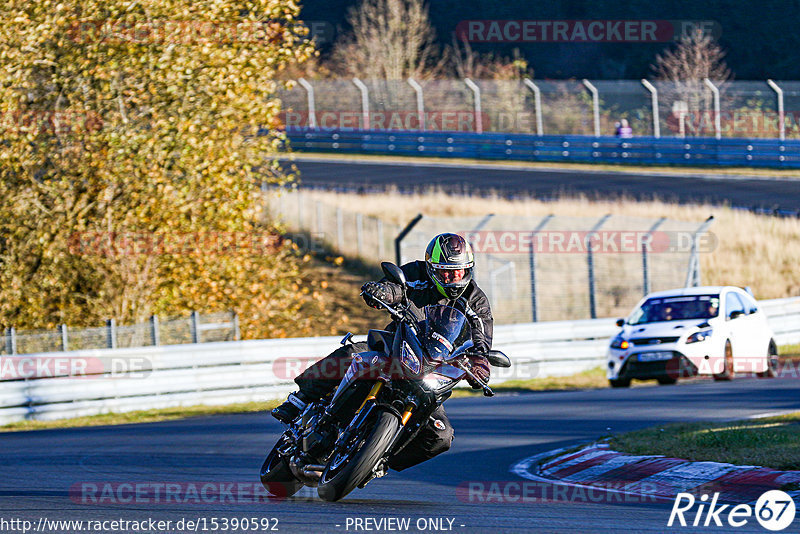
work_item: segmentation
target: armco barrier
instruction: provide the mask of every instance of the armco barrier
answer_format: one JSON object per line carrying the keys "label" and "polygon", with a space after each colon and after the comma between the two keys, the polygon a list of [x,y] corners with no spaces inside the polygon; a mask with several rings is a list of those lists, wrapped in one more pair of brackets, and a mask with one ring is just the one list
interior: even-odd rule
{"label": "armco barrier", "polygon": [[[6,362],[71,358],[95,362],[98,374],[80,377],[68,376],[68,372],[61,372],[61,376],[0,381],[0,424],[29,419],[48,420],[104,413],[200,404],[225,404],[281,398],[294,388],[288,377],[312,361],[330,352],[339,342],[340,337],[318,337],[243,341],[46,353],[18,356],[3,356],[1,368],[5,376],[8,369]],[[495,370],[492,384],[511,379],[567,375],[603,365],[608,339],[618,331],[613,319],[596,319],[496,326],[494,346],[511,357],[513,364],[510,370]],[[761,301],[779,344],[800,343],[800,298]]]}
{"label": "armco barrier", "polygon": [[638,137],[623,139],[611,136],[551,135],[538,136],[529,134],[417,131],[320,129],[289,127],[286,132],[293,150],[300,151],[465,158],[478,159],[594,163],[626,163],[652,165],[733,166],[789,168],[800,168],[800,140],[689,137]]}

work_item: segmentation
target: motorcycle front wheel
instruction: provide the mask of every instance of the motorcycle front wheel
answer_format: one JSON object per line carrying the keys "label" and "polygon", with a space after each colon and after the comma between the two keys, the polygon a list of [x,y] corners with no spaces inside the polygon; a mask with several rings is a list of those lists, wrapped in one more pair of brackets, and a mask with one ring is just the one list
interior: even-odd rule
{"label": "motorcycle front wheel", "polygon": [[321,498],[327,501],[335,501],[340,500],[371,475],[373,469],[379,460],[384,455],[400,425],[397,415],[380,409],[373,425],[365,424],[342,450],[336,452],[329,461],[320,479],[318,493]]}

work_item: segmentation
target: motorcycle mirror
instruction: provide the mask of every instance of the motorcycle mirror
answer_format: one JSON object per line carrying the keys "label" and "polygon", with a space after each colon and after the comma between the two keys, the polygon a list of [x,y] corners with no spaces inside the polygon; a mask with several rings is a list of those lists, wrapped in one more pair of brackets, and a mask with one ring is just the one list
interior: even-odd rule
{"label": "motorcycle mirror", "polygon": [[388,280],[399,284],[405,288],[407,282],[405,276],[403,272],[399,267],[394,264],[390,262],[382,262],[381,265],[382,270]]}
{"label": "motorcycle mirror", "polygon": [[511,367],[511,362],[510,358],[500,351],[494,350],[489,350],[486,356],[491,366],[503,368]]}

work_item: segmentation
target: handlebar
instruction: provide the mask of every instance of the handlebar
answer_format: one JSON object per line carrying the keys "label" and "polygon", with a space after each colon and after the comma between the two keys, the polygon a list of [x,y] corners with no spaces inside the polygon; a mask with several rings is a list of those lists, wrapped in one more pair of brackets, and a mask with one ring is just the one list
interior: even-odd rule
{"label": "handlebar", "polygon": [[380,299],[369,293],[363,291],[360,293],[360,297],[366,295],[370,297],[370,299],[377,303],[383,307],[395,318],[399,320],[404,320],[404,315],[393,308],[388,304]]}

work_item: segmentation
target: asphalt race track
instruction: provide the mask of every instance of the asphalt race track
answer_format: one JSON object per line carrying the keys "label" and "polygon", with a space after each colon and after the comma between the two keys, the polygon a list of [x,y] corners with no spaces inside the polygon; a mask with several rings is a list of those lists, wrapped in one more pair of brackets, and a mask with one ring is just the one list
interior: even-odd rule
{"label": "asphalt race track", "polygon": [[[666,528],[671,504],[623,502],[611,498],[594,501],[475,504],[456,489],[469,482],[522,481],[508,469],[521,458],[609,434],[671,421],[724,420],[780,411],[800,409],[800,382],[793,378],[766,380],[743,378],[726,384],[705,380],[670,386],[504,395],[493,398],[452,399],[446,406],[456,430],[456,439],[450,452],[401,473],[392,472],[335,504],[308,497],[268,502],[216,502],[213,493],[191,503],[151,502],[152,494],[122,502],[95,492],[102,504],[82,503],[80,487],[87,482],[118,488],[125,483],[236,483],[255,484],[264,454],[277,437],[281,426],[265,413],[214,416],[150,424],[8,433],[0,436],[0,503],[2,520],[18,519],[31,521],[33,526],[55,520],[172,520],[206,520],[196,526],[198,532],[223,530],[210,528],[212,518],[276,518],[279,532],[357,532],[347,518],[411,518],[410,532],[419,532],[414,523],[421,518],[444,518],[452,520],[452,532],[652,532],[731,531],[726,528]],[[740,532],[765,532],[754,518]],[[800,513],[794,524],[784,532],[800,531]],[[15,532],[6,524],[4,532]]]}
{"label": "asphalt race track", "polygon": [[640,200],[656,198],[694,204],[700,203],[725,204],[750,209],[775,209],[796,214],[800,211],[800,179],[775,179],[769,178],[702,175],[678,176],[671,174],[548,169],[473,165],[453,165],[418,162],[367,162],[306,159],[302,158],[295,162],[301,174],[301,183],[305,186],[367,191],[395,186],[399,191],[412,191],[434,186],[447,190],[480,192],[494,190],[508,196],[524,195],[547,199],[563,195],[584,194],[594,198],[617,198],[623,195]]}

